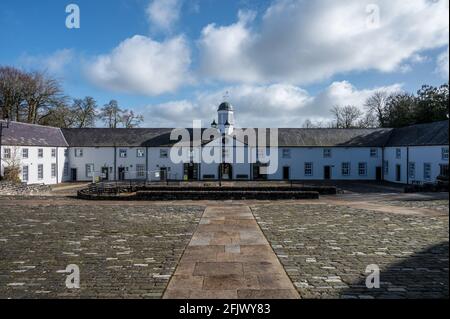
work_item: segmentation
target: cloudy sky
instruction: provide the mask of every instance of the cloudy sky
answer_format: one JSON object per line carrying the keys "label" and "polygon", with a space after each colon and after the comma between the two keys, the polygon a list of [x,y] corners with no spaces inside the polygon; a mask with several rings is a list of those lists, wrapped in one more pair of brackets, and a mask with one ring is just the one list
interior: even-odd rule
{"label": "cloudy sky", "polygon": [[[193,119],[202,119],[206,127],[215,116],[217,107],[228,91],[227,99],[235,105],[237,122],[240,126],[279,127],[300,127],[306,119],[321,120],[329,118],[331,106],[351,104],[362,107],[365,99],[377,90],[414,92],[423,84],[439,85],[449,80],[449,0],[177,0],[38,0],[0,0],[0,65],[12,65],[28,70],[44,70],[63,81],[67,94],[74,97],[92,96],[102,105],[115,98],[121,106],[144,114],[146,127],[173,127],[190,126]],[[81,29],[67,29],[66,24],[66,5],[76,3],[80,7]]]}

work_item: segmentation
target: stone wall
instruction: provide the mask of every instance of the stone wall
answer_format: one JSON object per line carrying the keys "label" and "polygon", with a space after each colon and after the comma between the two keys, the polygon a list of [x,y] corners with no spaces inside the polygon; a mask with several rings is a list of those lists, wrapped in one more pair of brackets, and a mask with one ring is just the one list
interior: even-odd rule
{"label": "stone wall", "polygon": [[51,187],[47,185],[43,185],[37,184],[33,185],[29,185],[22,183],[15,183],[3,181],[0,184],[0,196],[5,195],[13,196],[34,195],[41,195],[49,193],[51,191]]}

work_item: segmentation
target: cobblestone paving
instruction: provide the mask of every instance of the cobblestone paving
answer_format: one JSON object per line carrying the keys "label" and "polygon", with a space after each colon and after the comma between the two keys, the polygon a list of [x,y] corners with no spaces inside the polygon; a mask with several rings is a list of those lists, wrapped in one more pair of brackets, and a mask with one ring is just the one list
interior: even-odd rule
{"label": "cobblestone paving", "polygon": [[[448,257],[449,223],[448,216],[412,216],[375,212],[347,207],[321,204],[309,205],[259,205],[251,207],[262,229],[302,298],[448,298],[448,287],[449,262]],[[365,272],[367,265],[377,264],[381,270],[381,289],[367,289],[365,284],[366,276]]]}
{"label": "cobblestone paving", "polygon": [[[0,298],[161,298],[177,263],[197,226],[204,209],[198,206],[157,206],[138,204],[133,206],[107,205],[78,206],[74,204],[60,205],[50,199],[47,204],[16,205],[0,198]],[[81,289],[69,290],[65,285],[67,274],[64,269],[70,264],[79,265],[81,276]]]}
{"label": "cobblestone paving", "polygon": [[403,207],[416,208],[422,208],[440,211],[444,212],[448,212],[449,208],[449,200],[425,200],[421,201],[415,200],[402,200],[398,201],[389,201],[383,202],[388,205],[399,206]]}

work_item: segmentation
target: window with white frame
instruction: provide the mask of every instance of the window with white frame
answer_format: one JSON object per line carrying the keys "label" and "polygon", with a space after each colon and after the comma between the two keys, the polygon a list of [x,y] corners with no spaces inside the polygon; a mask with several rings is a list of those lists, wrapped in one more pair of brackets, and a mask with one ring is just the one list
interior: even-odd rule
{"label": "window with white frame", "polygon": [[43,180],[44,176],[44,168],[43,164],[39,164],[38,167],[38,180]]}
{"label": "window with white frame", "polygon": [[27,148],[23,148],[22,151],[22,158],[24,159],[28,159],[29,157],[29,149]]}
{"label": "window with white frame", "polygon": [[429,163],[424,163],[424,180],[430,180],[431,178],[431,164]]}
{"label": "window with white frame", "polygon": [[385,160],[383,165],[384,169],[384,174],[387,175],[389,174],[389,161]]}
{"label": "window with white frame", "polygon": [[291,157],[291,150],[289,149],[283,149],[282,152],[282,157],[286,159],[292,158]]}
{"label": "window with white frame", "polygon": [[64,156],[67,157],[68,157],[69,153],[69,149],[65,149],[64,152]]}
{"label": "window with white frame", "polygon": [[119,157],[122,158],[127,158],[127,151],[128,150],[122,149],[120,150],[119,151]]}
{"label": "window with white frame", "polygon": [[51,176],[52,178],[56,178],[57,173],[56,172],[56,165],[57,164],[53,163],[51,165]]}
{"label": "window with white frame", "polygon": [[408,165],[408,174],[410,179],[415,179],[416,175],[416,164],[414,162],[410,162]]}
{"label": "window with white frame", "polygon": [[146,175],[145,165],[139,164],[137,164],[136,167],[136,177],[140,178],[144,178]]}
{"label": "window with white frame", "polygon": [[143,158],[145,155],[145,151],[142,149],[137,149],[137,158]]}
{"label": "window with white frame", "polygon": [[314,163],[308,162],[304,164],[304,172],[305,176],[312,176],[313,174],[313,164]]}
{"label": "window with white frame", "polygon": [[343,163],[342,164],[342,176],[350,176],[350,172],[351,166],[350,162],[345,162]]}
{"label": "window with white frame", "polygon": [[23,166],[22,169],[22,182],[28,182],[29,180],[29,167],[27,166]]}
{"label": "window with white frame", "polygon": [[370,157],[374,158],[378,157],[378,149],[374,148],[371,148],[370,151]]}
{"label": "window with white frame", "polygon": [[332,150],[330,149],[324,149],[323,152],[323,157],[326,158],[331,158],[332,156]]}
{"label": "window with white frame", "polygon": [[359,176],[367,176],[367,163],[362,162],[358,164],[358,172]]}
{"label": "window with white frame", "polygon": [[75,157],[78,158],[82,158],[83,156],[83,149],[75,149]]}
{"label": "window with white frame", "polygon": [[165,149],[161,149],[160,152],[160,158],[168,158],[168,150]]}
{"label": "window with white frame", "polygon": [[94,164],[86,164],[86,177],[93,177],[94,169]]}
{"label": "window with white frame", "polygon": [[3,157],[5,159],[11,159],[11,149],[9,148],[4,148]]}
{"label": "window with white frame", "polygon": [[39,148],[38,151],[38,158],[43,158],[44,156],[44,150],[41,148]]}
{"label": "window with white frame", "polygon": [[449,158],[449,149],[448,147],[444,147],[444,149],[443,147],[441,151],[442,153],[442,160],[448,160]]}
{"label": "window with white frame", "polygon": [[402,152],[400,148],[397,148],[396,151],[396,159],[401,159]]}
{"label": "window with white frame", "polygon": [[56,158],[56,149],[52,148],[54,149],[51,149],[51,156],[52,158]]}
{"label": "window with white frame", "polygon": [[63,172],[64,176],[69,176],[69,163],[67,162],[64,163],[64,168]]}

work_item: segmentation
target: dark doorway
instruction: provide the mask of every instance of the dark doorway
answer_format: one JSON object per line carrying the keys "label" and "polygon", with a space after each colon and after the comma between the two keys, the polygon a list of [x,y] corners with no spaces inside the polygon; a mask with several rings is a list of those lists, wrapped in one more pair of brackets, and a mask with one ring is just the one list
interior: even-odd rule
{"label": "dark doorway", "polygon": [[396,165],[396,181],[400,182],[401,180],[401,165]]}
{"label": "dark doorway", "polygon": [[78,169],[75,168],[71,169],[71,180],[72,182],[76,182],[77,180],[77,170]]}
{"label": "dark doorway", "polygon": [[103,167],[102,170],[102,180],[104,181],[108,181],[109,179],[109,168],[107,167]]}
{"label": "dark doorway", "polygon": [[119,180],[121,181],[125,180],[125,168],[123,167],[119,167],[118,170]]}
{"label": "dark doorway", "polygon": [[232,180],[233,177],[232,172],[232,165],[228,163],[224,163],[226,164],[221,164],[219,167],[219,178],[222,180]]}
{"label": "dark doorway", "polygon": [[290,167],[283,167],[283,180],[290,180]]}
{"label": "dark doorway", "polygon": [[196,181],[198,180],[199,172],[199,164],[193,163],[187,163],[185,164],[184,165],[184,179],[190,181]]}
{"label": "dark doorway", "polygon": [[163,167],[165,168],[160,168],[160,180],[162,181],[166,181],[168,177],[167,170],[167,168]]}
{"label": "dark doorway", "polygon": [[331,178],[331,167],[329,166],[324,166],[324,179],[326,180],[330,180]]}
{"label": "dark doorway", "polygon": [[381,181],[382,179],[382,167],[376,167],[376,179],[377,181]]}

